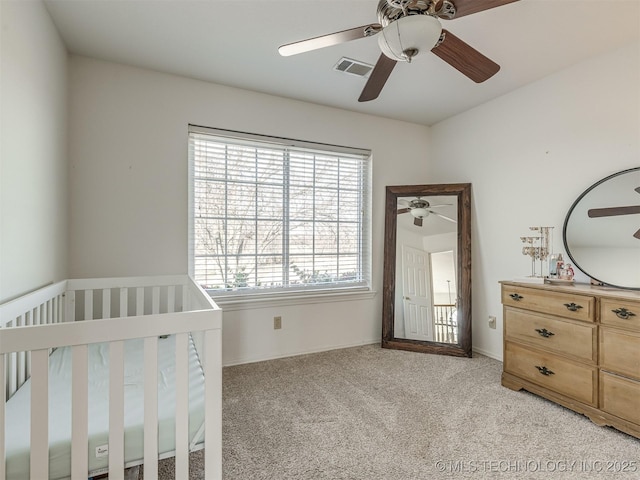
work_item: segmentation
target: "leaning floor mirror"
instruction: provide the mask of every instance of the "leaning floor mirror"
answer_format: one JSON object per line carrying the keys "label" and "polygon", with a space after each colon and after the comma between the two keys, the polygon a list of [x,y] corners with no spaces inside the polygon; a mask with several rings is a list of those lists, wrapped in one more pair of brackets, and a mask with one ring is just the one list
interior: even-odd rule
{"label": "leaning floor mirror", "polygon": [[428,353],[471,357],[471,248],[470,197],[471,183],[453,184],[390,186],[386,187],[382,338],[382,347]]}

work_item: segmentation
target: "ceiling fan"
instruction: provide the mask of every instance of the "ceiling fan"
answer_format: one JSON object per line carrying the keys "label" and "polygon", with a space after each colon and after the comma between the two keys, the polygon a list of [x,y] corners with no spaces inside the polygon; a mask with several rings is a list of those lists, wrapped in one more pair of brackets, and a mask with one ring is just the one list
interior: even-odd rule
{"label": "ceiling fan", "polygon": [[[605,217],[625,215],[632,214],[640,214],[640,205],[633,206],[614,207],[600,208],[593,208],[588,210],[588,217],[591,218]],[[633,237],[640,240],[640,228],[633,235]],[[640,194],[640,187],[638,187],[633,190]]]}
{"label": "ceiling fan", "polygon": [[418,197],[414,200],[409,201],[402,199],[399,201],[408,207],[397,209],[397,215],[409,212],[414,218],[414,225],[422,227],[423,223],[423,219],[432,214],[453,223],[457,223],[458,222],[454,219],[436,212],[430,209],[439,207],[450,206],[450,204],[446,204],[432,205],[427,201]]}
{"label": "ceiling fan", "polygon": [[498,72],[500,66],[442,27],[438,19],[454,19],[514,2],[519,0],[380,0],[376,9],[379,22],[279,46],[279,53],[284,57],[379,34],[378,43],[382,52],[358,100],[363,103],[377,98],[398,61],[410,62],[418,54],[430,51],[477,83],[483,82]]}

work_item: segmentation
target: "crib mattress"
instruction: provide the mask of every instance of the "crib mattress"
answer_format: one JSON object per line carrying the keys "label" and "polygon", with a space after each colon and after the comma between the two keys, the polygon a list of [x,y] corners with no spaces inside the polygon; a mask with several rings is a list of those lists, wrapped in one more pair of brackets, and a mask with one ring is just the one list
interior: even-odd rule
{"label": "crib mattress", "polygon": [[[56,349],[49,357],[49,468],[51,479],[62,479],[70,477],[71,431],[71,347]],[[95,473],[102,471],[108,467],[108,457],[96,453],[96,448],[108,444],[109,380],[109,344],[93,344],[88,347],[89,367],[88,381],[89,387],[88,424],[89,442],[89,471]],[[143,339],[125,340],[125,464],[143,459],[144,400],[143,371]],[[6,436],[7,480],[16,480],[28,478],[29,465],[30,411],[31,383],[27,381],[6,404]],[[175,450],[175,336],[158,339],[158,419],[159,453],[166,456]],[[203,443],[204,405],[204,379],[201,365],[192,340],[190,340],[189,355],[189,411],[189,437],[192,445]]]}

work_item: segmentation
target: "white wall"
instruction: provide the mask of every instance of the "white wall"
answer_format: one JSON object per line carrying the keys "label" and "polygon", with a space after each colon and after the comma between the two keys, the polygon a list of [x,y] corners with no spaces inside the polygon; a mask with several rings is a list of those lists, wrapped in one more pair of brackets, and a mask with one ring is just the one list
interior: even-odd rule
{"label": "white wall", "polygon": [[[502,359],[502,313],[498,282],[530,274],[530,261],[521,252],[520,236],[529,234],[528,226],[554,226],[554,250],[562,252],[562,227],[567,211],[579,194],[598,180],[615,172],[640,165],[640,45],[634,44],[574,66],[432,127],[431,171],[438,182],[472,182],[473,345],[475,350]],[[498,316],[498,328],[492,331],[487,325],[488,314]],[[582,273],[577,280],[587,281]]]}
{"label": "white wall", "polygon": [[1,103],[0,138],[0,302],[67,276],[68,201],[67,138],[67,57],[66,50],[42,2],[23,2],[1,0],[0,5],[1,28],[0,39],[0,99]]}
{"label": "white wall", "polygon": [[[381,335],[381,296],[385,185],[428,183],[429,131],[427,127],[350,112],[81,57],[72,57],[70,72],[71,249],[70,270],[71,277],[187,273],[187,129],[189,123],[200,125],[370,149],[373,153],[373,288],[378,291],[376,298],[327,304],[298,305],[231,311],[224,315],[224,363],[229,364],[378,341]],[[273,315],[283,316],[283,330],[273,331]]]}

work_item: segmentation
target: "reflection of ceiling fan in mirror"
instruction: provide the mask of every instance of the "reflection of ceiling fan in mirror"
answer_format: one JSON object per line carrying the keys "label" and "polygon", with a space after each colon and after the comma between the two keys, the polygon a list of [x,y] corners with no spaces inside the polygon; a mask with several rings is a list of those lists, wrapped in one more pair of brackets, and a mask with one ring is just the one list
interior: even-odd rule
{"label": "reflection of ceiling fan in mirror", "polygon": [[284,45],[279,48],[279,53],[283,56],[289,56],[379,34],[378,39],[379,46],[382,52],[358,100],[364,102],[377,98],[398,61],[410,62],[417,55],[430,51],[469,78],[477,83],[483,82],[498,72],[500,66],[451,33],[443,29],[439,19],[449,20],[472,14],[517,1],[518,0],[379,0],[377,11],[378,23],[371,24],[308,39]]}
{"label": "reflection of ceiling fan in mirror", "polygon": [[[588,210],[588,217],[590,218],[607,217],[624,215],[635,214],[640,214],[640,205],[633,206],[616,207],[602,208],[593,208]],[[633,237],[640,240],[640,228],[633,235]],[[634,191],[640,194],[640,187],[636,187]]]}
{"label": "reflection of ceiling fan in mirror", "polygon": [[405,208],[401,208],[397,210],[398,215],[409,212],[414,218],[414,225],[421,227],[423,224],[423,219],[430,215],[434,215],[450,222],[455,223],[458,222],[454,219],[436,212],[430,209],[440,207],[451,206],[451,204],[446,204],[432,205],[427,201],[418,197],[414,200],[410,200],[400,199],[399,202],[408,206]]}

